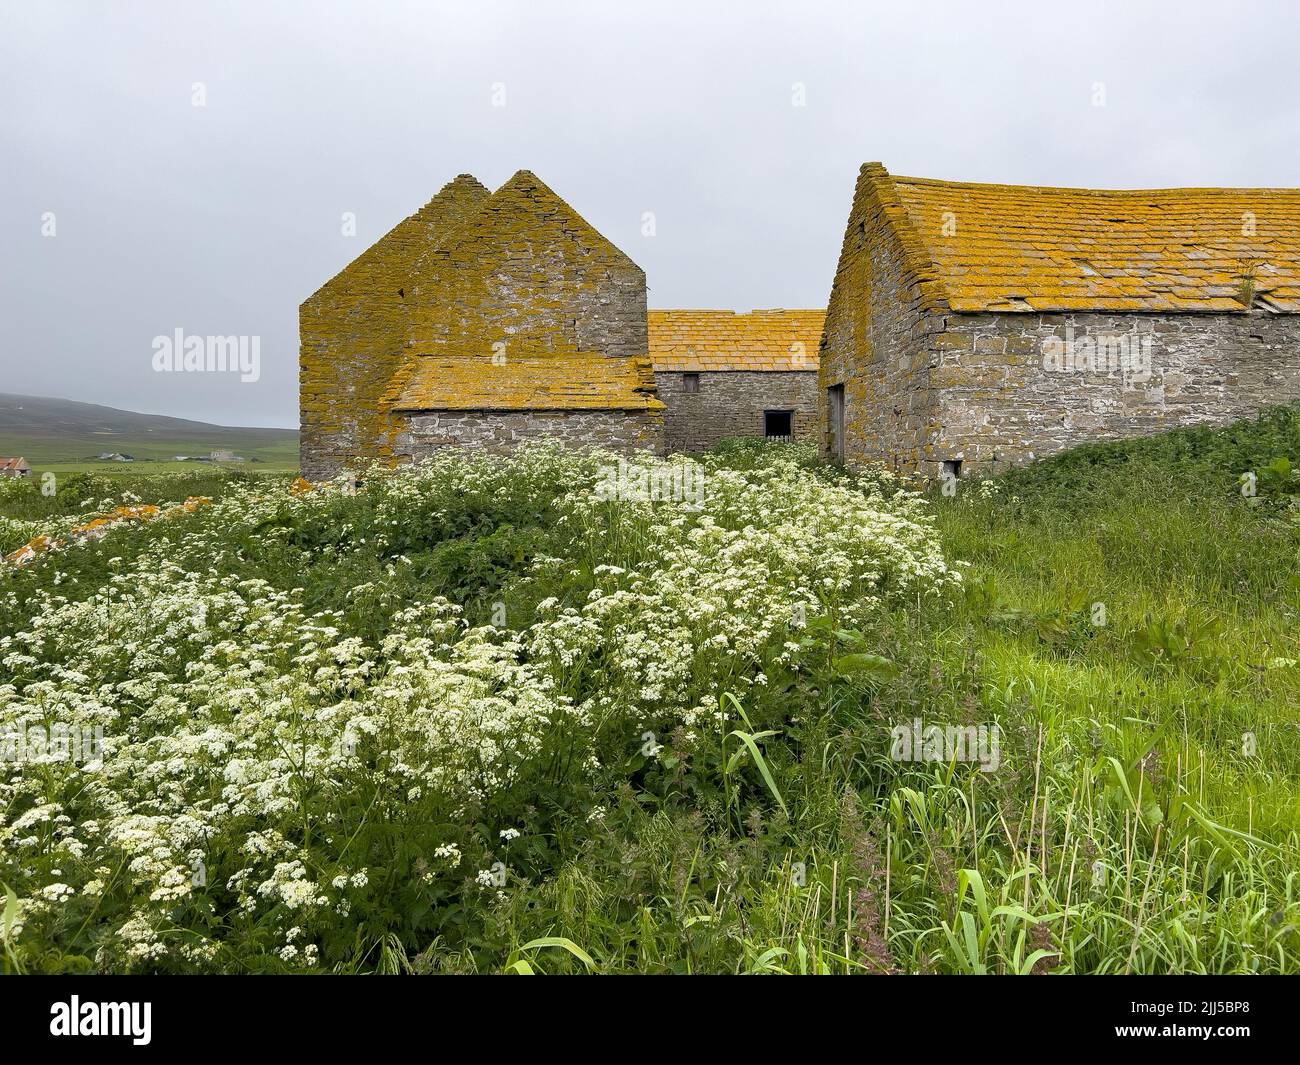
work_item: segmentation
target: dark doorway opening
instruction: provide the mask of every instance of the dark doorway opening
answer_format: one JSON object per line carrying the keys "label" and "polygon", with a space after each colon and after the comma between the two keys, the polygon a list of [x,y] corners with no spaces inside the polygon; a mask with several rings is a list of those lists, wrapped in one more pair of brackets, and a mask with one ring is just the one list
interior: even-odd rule
{"label": "dark doorway opening", "polygon": [[829,424],[828,429],[828,448],[831,458],[836,461],[844,461],[844,386],[840,384],[829,387],[827,391]]}

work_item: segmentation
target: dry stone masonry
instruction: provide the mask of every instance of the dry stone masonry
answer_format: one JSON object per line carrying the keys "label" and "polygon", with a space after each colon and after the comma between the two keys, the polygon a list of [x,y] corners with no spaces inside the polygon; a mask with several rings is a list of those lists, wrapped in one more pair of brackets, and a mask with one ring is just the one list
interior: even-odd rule
{"label": "dry stone masonry", "polygon": [[556,431],[575,416],[582,427],[567,434],[612,447],[662,448],[662,403],[657,399],[647,351],[645,277],[642,270],[532,174],[522,170],[493,194],[467,174],[454,179],[423,209],[401,223],[301,306],[301,463],[306,477],[326,477],[357,461],[411,462],[437,447],[476,444],[481,434],[466,431],[476,417],[497,446]]}
{"label": "dry stone masonry", "polygon": [[530,172],[520,171],[495,193],[463,174],[324,285],[301,308],[301,456],[304,475],[318,479],[363,461],[408,462],[448,446],[504,451],[542,435],[623,452],[701,451],[734,434],[818,441],[823,452],[853,464],[882,461],[905,474],[994,472],[1086,441],[1149,433],[1195,422],[1223,423],[1300,396],[1300,189],[1180,189],[1121,192],[960,183],[894,176],[874,162],[860,171],[827,310],[647,310],[645,273]]}
{"label": "dry stone masonry", "polygon": [[584,411],[523,410],[519,411],[432,411],[411,413],[403,442],[406,453],[424,455],[446,446],[465,447],[500,453],[511,451],[520,440],[548,436],[574,447],[602,447],[627,454],[655,450],[655,434],[643,417],[632,411]]}
{"label": "dry stone masonry", "polygon": [[665,404],[665,440],[670,451],[702,451],[730,436],[778,436],[813,441],[819,437],[817,417],[817,353],[825,314],[819,310],[777,310],[740,314],[724,310],[650,310],[649,315],[649,345],[660,398]]}
{"label": "dry stone masonry", "polygon": [[[822,311],[663,311],[647,312],[645,273],[532,174],[522,170],[493,194],[468,174],[457,178],[301,305],[301,458],[304,475],[319,479],[362,461],[408,462],[449,446],[503,451],[543,434],[576,446],[598,445],[625,453],[707,448],[729,434],[777,435],[812,439],[816,436],[817,357]],[[664,396],[674,403],[665,418]]]}
{"label": "dry stone masonry", "polygon": [[874,162],[861,170],[830,299],[820,355],[819,402],[824,451],[855,463],[881,460],[902,471],[936,475],[948,464],[962,474],[1025,462],[1086,441],[1148,433],[1194,422],[1221,423],[1246,416],[1271,403],[1300,399],[1300,189],[1187,189],[1123,192],[971,184],[896,177]]}

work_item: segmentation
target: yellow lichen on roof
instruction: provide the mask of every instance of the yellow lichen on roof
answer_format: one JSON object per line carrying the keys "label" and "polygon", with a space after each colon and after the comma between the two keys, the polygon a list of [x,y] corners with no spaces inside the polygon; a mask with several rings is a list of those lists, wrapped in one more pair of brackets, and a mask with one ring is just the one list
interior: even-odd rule
{"label": "yellow lichen on roof", "polygon": [[763,372],[816,371],[825,311],[771,309],[740,313],[728,310],[649,310],[647,325],[650,357],[657,372],[758,371]]}
{"label": "yellow lichen on roof", "polygon": [[436,410],[613,410],[662,411],[665,405],[657,398],[651,362],[645,357],[620,358],[589,353],[568,352],[529,356],[510,356],[497,363],[489,356],[421,355],[410,358],[405,383],[393,409],[401,411]]}
{"label": "yellow lichen on roof", "polygon": [[906,227],[910,253],[930,261],[912,267],[934,281],[929,293],[954,311],[1241,311],[1251,306],[1286,312],[1300,312],[1300,189],[1234,189],[1190,188],[1137,191],[1114,191],[951,182],[889,175],[878,163],[865,167],[885,196],[891,193],[905,207],[906,219],[895,217],[895,225]]}

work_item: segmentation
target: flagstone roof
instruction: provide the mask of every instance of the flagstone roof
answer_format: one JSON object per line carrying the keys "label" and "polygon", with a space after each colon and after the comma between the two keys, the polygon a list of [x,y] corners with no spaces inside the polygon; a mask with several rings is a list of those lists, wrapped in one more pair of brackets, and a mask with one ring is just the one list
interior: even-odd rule
{"label": "flagstone roof", "polygon": [[649,354],[657,372],[753,371],[817,371],[819,346],[826,311],[770,309],[739,313],[728,310],[649,310],[648,315]]}
{"label": "flagstone roof", "polygon": [[656,396],[653,372],[649,360],[570,352],[508,357],[499,365],[486,356],[434,355],[413,357],[402,389],[392,409],[408,411],[427,410],[584,410],[593,409],[659,411],[665,406]]}
{"label": "flagstone roof", "polygon": [[1253,306],[1279,312],[1300,313],[1300,189],[1183,188],[1134,191],[1098,190],[956,182],[891,175],[880,163],[868,163],[862,169],[901,241],[912,273],[929,305],[960,312],[1017,311],[1225,312]]}

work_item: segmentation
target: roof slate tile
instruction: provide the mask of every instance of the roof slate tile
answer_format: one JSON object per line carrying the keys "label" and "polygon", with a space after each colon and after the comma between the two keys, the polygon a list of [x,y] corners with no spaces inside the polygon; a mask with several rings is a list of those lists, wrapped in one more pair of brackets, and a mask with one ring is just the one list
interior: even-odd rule
{"label": "roof slate tile", "polygon": [[649,352],[656,372],[738,371],[765,372],[817,371],[818,353],[825,316],[824,310],[793,310],[773,309],[739,313],[728,310],[649,310],[648,315]]}
{"label": "roof slate tile", "polygon": [[504,363],[495,363],[490,356],[454,355],[412,355],[406,382],[394,405],[394,410],[582,410],[593,409],[659,411],[665,406],[656,396],[652,366],[648,358],[621,358],[589,353],[568,352],[529,356],[510,356]]}
{"label": "roof slate tile", "polygon": [[[1021,310],[1242,310],[1243,299],[1265,298],[1274,310],[1300,314],[1296,291],[1300,278],[1300,189],[1236,189],[1192,188],[1131,191],[1074,189],[951,182],[889,175],[880,164],[866,164],[875,181],[889,189],[886,212],[920,242],[911,245],[918,270],[935,278],[930,297],[956,311],[1006,310],[1013,299],[1026,301]],[[903,204],[905,217],[893,210],[893,201]]]}

